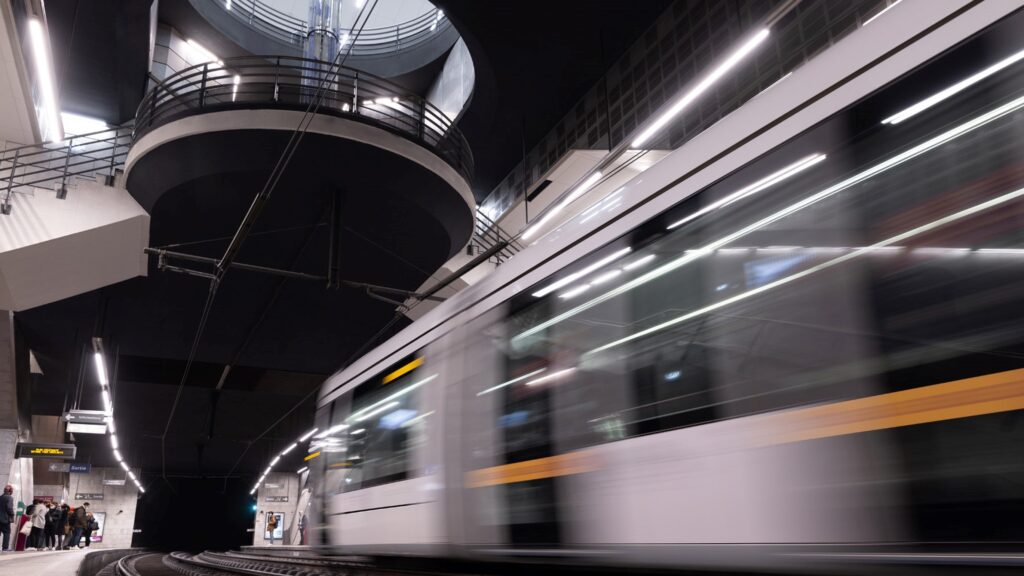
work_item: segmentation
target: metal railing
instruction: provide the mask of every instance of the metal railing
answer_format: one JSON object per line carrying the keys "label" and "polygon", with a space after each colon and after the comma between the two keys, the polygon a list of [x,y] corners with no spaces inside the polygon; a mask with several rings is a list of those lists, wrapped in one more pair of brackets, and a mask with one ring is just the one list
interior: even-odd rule
{"label": "metal railing", "polygon": [[510,234],[505,231],[478,208],[475,216],[474,231],[469,244],[469,255],[482,254],[493,246],[500,243],[505,245],[488,260],[493,264],[500,265],[522,250],[522,245]]}
{"label": "metal railing", "polygon": [[53,188],[59,198],[66,197],[68,185],[73,177],[94,177],[100,175],[108,177],[108,183],[112,184],[116,171],[122,168],[132,141],[132,128],[114,128],[88,134],[71,136],[63,142],[21,146],[4,149],[0,156],[0,214],[11,214],[13,194],[28,189]]}
{"label": "metal railing", "polygon": [[[357,37],[352,29],[341,28],[338,32],[340,38],[347,41],[340,47],[345,50],[349,41],[353,42],[350,53],[352,57],[377,56],[413,48],[451,26],[441,10],[434,8],[426,13],[396,25],[376,28],[362,28]],[[206,0],[225,10],[233,17],[259,32],[276,40],[301,47],[311,30],[305,20],[284,13],[258,0]]]}
{"label": "metal railing", "polygon": [[463,135],[441,111],[421,97],[378,77],[350,68],[333,66],[329,62],[290,57],[267,56],[234,58],[190,67],[162,80],[142,100],[135,121],[135,140],[156,127],[187,116],[222,110],[254,108],[304,110],[314,101],[321,86],[325,87],[317,113],[338,116],[376,126],[406,138],[428,149],[454,168],[468,181],[473,172],[473,160],[468,143]]}

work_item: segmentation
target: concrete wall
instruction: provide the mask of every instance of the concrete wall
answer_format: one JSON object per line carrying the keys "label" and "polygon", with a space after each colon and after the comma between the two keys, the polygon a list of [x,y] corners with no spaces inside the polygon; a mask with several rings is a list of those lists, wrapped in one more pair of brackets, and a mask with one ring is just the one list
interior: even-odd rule
{"label": "concrete wall", "polygon": [[[284,534],[286,538],[296,521],[296,508],[299,500],[300,484],[300,475],[293,473],[282,473],[269,473],[257,492],[257,511],[254,525],[253,540],[253,546],[269,546],[270,542],[264,539],[264,531],[267,511],[285,514]],[[288,497],[288,502],[267,502],[267,497]],[[281,487],[268,487],[268,485],[278,485]]]}
{"label": "concrete wall", "polygon": [[[0,488],[10,483],[14,488],[13,495],[16,509],[30,503],[33,495],[33,472],[32,459],[14,459],[14,446],[18,441],[17,430],[0,430]],[[12,527],[11,547],[16,541],[16,522]]]}
{"label": "concrete wall", "polygon": [[[188,44],[186,39],[175,29],[165,24],[159,24],[157,30],[153,54],[152,73],[158,78],[163,79],[185,68],[202,63],[206,60]],[[149,88],[153,88],[153,82],[149,81]]]}
{"label": "concrete wall", "polygon": [[[33,188],[15,195],[12,213],[4,218],[0,231],[0,308],[20,311],[70,297],[147,273],[148,260],[142,249],[149,244],[149,216],[123,187],[104,186],[95,180],[74,178],[70,183],[66,200],[58,199],[52,190]],[[3,421],[4,397],[0,396],[0,422]],[[0,394],[5,387],[0,383]]]}
{"label": "concrete wall", "polygon": [[450,120],[455,123],[461,115],[465,106],[472,94],[475,81],[475,71],[470,52],[461,36],[448,55],[441,72],[428,91],[427,100],[439,109]]}
{"label": "concrete wall", "polygon": [[[68,503],[74,508],[86,501],[76,499],[76,493],[103,493],[103,500],[89,499],[91,512],[106,512],[106,517],[102,542],[94,542],[90,548],[124,548],[131,547],[135,520],[138,492],[131,480],[126,478],[126,472],[120,468],[93,468],[89,474],[71,474],[69,482]],[[103,485],[103,478],[127,479],[124,486],[115,486]]]}

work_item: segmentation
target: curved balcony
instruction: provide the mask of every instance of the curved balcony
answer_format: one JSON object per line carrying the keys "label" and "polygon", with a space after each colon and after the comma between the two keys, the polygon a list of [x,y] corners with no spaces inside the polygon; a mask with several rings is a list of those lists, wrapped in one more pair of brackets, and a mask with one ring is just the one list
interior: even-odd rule
{"label": "curved balcony", "polygon": [[305,111],[313,105],[322,86],[321,98],[314,112],[372,125],[402,137],[430,151],[453,168],[468,182],[473,172],[473,159],[468,143],[462,134],[443,113],[419,95],[409,94],[396,85],[362,71],[344,67],[333,67],[327,62],[289,57],[265,56],[235,58],[193,66],[168,77],[145,96],[137,113],[134,137],[135,141],[155,128],[185,117],[219,111],[245,109],[276,109]]}
{"label": "curved balcony", "polygon": [[[434,8],[425,13],[393,26],[362,29],[356,38],[355,30],[342,28],[339,32],[343,47],[347,46],[347,39],[352,39],[351,55],[355,57],[376,56],[415,48],[451,27],[442,10]],[[259,0],[202,0],[207,3],[215,5],[233,17],[272,39],[301,48],[309,32],[309,27],[306,21],[283,12]]]}

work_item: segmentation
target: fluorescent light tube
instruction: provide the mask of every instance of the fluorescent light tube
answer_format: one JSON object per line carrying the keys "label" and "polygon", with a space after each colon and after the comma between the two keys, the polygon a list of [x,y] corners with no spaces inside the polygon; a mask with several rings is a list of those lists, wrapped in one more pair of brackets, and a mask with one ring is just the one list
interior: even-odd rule
{"label": "fluorescent light tube", "polygon": [[550,374],[526,382],[525,386],[534,386],[562,378],[570,375],[576,372],[576,368],[573,367],[554,372]]}
{"label": "fluorescent light tube", "polygon": [[107,373],[105,368],[105,364],[103,356],[101,352],[94,352],[94,363],[96,368],[97,376],[99,383],[104,386],[109,384]]}
{"label": "fluorescent light tube", "polygon": [[804,158],[745,187],[679,220],[668,226],[670,230],[715,210],[722,208],[743,198],[764,190],[776,184],[817,164],[827,157],[823,154],[816,154]]}
{"label": "fluorescent light tube", "polygon": [[626,247],[611,254],[589,266],[582,269],[563,278],[532,294],[535,297],[540,298],[573,282],[578,279],[591,273],[630,253],[633,249]]}
{"label": "fluorescent light tube", "polygon": [[977,83],[1008,67],[1024,58],[1024,49],[977,73],[972,75],[895,114],[883,120],[882,123],[895,125],[951,97]]}
{"label": "fluorescent light tube", "polygon": [[562,299],[569,299],[582,293],[590,289],[592,285],[588,284],[584,284],[571,289],[564,293],[558,296]]}
{"label": "fluorescent light tube", "polygon": [[707,76],[681,98],[639,135],[631,144],[631,148],[641,148],[643,144],[659,131],[701,95],[705,92],[763,42],[769,35],[769,29],[761,29],[756,33]]}
{"label": "fluorescent light tube", "polygon": [[63,135],[56,95],[55,80],[50,53],[50,48],[42,22],[34,18],[30,18],[28,22],[30,39],[32,46],[33,58],[35,66],[35,74],[41,94],[42,105],[46,120],[46,137],[53,142],[59,142],[63,140]]}
{"label": "fluorescent light tube", "polygon": [[548,368],[541,368],[502,383],[478,393],[477,396],[481,396],[507,386],[529,378],[535,375],[546,371]]}

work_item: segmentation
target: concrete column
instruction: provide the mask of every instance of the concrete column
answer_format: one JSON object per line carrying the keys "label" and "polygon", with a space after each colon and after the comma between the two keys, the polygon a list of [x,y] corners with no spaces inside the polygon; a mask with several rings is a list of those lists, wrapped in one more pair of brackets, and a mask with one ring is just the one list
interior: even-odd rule
{"label": "concrete column", "polygon": [[18,440],[18,406],[15,350],[14,341],[13,316],[11,312],[4,310],[0,310],[0,488],[10,482],[15,473],[13,465],[15,446]]}
{"label": "concrete column", "polygon": [[[94,538],[89,549],[118,548],[129,548],[132,544],[138,494],[137,489],[121,468],[93,468],[89,474],[69,474],[68,504],[76,508],[86,501],[90,503],[89,511],[95,514],[103,514],[103,531],[102,540],[98,542]],[[104,479],[126,480],[124,486],[104,485]],[[98,494],[103,498],[88,497],[79,499],[77,495]]]}
{"label": "concrete column", "polygon": [[[300,485],[300,475],[293,473],[269,473],[257,492],[257,511],[255,520],[253,546],[269,546],[270,542],[264,539],[267,513],[271,512],[284,514],[283,533],[281,540],[275,539],[275,545],[282,544],[290,544],[287,539],[293,532],[297,522],[296,509],[299,499]],[[270,499],[277,500],[285,497],[287,502],[267,501]]]}

